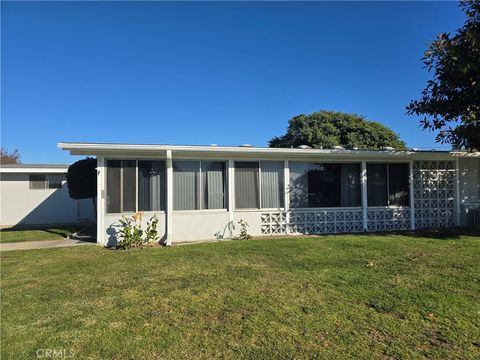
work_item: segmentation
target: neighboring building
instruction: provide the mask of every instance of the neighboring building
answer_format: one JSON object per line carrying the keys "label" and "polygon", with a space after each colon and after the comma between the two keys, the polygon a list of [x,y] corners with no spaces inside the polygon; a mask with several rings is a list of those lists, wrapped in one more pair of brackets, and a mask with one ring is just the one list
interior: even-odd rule
{"label": "neighboring building", "polygon": [[0,222],[2,226],[56,225],[93,222],[94,218],[93,205],[91,199],[79,200],[74,200],[69,197],[66,181],[66,173],[68,169],[68,165],[37,164],[33,165],[21,164],[1,164],[0,169]]}
{"label": "neighboring building", "polygon": [[136,211],[144,212],[143,222],[155,213],[160,220],[159,230],[166,244],[215,238],[217,232],[223,233],[230,222],[237,224],[240,219],[247,221],[251,235],[304,234],[403,230],[473,225],[475,210],[480,202],[480,153],[424,151],[406,151],[386,150],[376,151],[333,149],[287,149],[242,147],[191,146],[74,143],[60,143],[59,147],[75,155],[93,155],[97,157],[98,167],[97,239],[100,244],[113,245],[117,240],[119,219]]}

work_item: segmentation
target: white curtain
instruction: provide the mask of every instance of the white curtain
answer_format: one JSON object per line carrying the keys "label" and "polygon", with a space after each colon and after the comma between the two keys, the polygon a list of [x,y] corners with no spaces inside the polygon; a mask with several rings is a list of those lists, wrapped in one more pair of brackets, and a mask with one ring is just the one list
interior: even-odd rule
{"label": "white curtain", "polygon": [[225,162],[202,161],[201,165],[202,173],[202,186],[203,190],[202,203],[202,209],[222,209],[226,208],[225,189]]}

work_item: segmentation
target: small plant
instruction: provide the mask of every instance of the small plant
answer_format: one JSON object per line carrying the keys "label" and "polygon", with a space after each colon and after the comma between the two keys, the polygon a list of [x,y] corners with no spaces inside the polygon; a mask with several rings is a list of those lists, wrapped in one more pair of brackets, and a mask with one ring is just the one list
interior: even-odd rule
{"label": "small plant", "polygon": [[241,219],[240,220],[238,223],[240,226],[240,233],[238,237],[236,237],[236,239],[241,240],[248,240],[252,238],[253,237],[249,234],[247,229],[249,225],[248,224],[247,222]]}
{"label": "small plant", "polygon": [[157,227],[158,223],[158,219],[155,214],[154,214],[147,223],[146,233],[146,237],[145,240],[147,244],[158,242],[158,232]]}
{"label": "small plant", "polygon": [[119,231],[119,241],[117,245],[118,250],[119,249],[141,248],[157,239],[157,228],[158,220],[154,214],[147,223],[147,229],[145,232],[142,228],[141,222],[143,216],[141,212],[137,212],[132,217],[126,218],[124,215],[119,221],[121,225],[121,229]]}

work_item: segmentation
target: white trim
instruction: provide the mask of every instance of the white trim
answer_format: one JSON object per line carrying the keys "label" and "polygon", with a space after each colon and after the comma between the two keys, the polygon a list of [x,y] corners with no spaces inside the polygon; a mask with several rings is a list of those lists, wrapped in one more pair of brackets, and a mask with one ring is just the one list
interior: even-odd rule
{"label": "white trim", "polygon": [[228,166],[227,173],[228,171],[227,180],[227,184],[228,182],[227,188],[229,220],[229,221],[233,221],[234,219],[235,203],[234,205],[235,200],[234,185],[235,169],[233,160],[228,160],[227,165]]}
{"label": "white trim", "polygon": [[411,160],[409,164],[409,170],[410,168],[409,177],[409,188],[410,214],[411,231],[415,229],[415,216],[414,195],[414,180],[413,165],[413,161]]}
{"label": "white trim", "polygon": [[248,157],[266,155],[266,156],[279,157],[304,158],[315,157],[320,160],[322,156],[329,158],[381,158],[432,159],[449,159],[453,157],[480,157],[480,152],[452,152],[430,151],[394,150],[368,150],[328,149],[309,149],[287,148],[234,147],[216,146],[193,146],[171,145],[125,144],[86,143],[61,142],[57,144],[59,148],[70,151],[74,155],[93,155],[101,153],[129,153],[136,152],[140,154],[162,153],[167,150],[180,154],[194,154],[199,156],[203,154],[211,154],[219,156],[227,154],[233,155],[238,154]]}
{"label": "white trim", "polygon": [[97,158],[97,220],[96,218],[97,226],[97,243],[100,243],[104,245],[107,245],[106,239],[103,238],[107,235],[104,232],[104,224],[106,208],[106,188],[105,165],[105,159],[101,156]]}
{"label": "white trim", "polygon": [[368,207],[367,186],[367,167],[365,159],[361,164],[361,193],[362,193],[361,197],[363,224],[364,231],[368,231]]}
{"label": "white trim", "polygon": [[167,195],[166,208],[166,245],[170,246],[172,242],[173,232],[172,225],[173,227],[173,167],[173,163],[172,154],[171,150],[166,150],[166,191]]}
{"label": "white trim", "polygon": [[25,174],[23,173],[30,174],[63,174],[67,173],[68,169],[68,166],[67,166],[63,168],[53,167],[10,167],[0,167],[0,173],[20,173]]}

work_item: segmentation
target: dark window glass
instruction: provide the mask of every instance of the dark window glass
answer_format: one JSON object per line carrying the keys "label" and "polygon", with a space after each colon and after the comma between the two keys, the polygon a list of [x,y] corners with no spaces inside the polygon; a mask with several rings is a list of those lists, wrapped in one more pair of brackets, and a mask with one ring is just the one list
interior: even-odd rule
{"label": "dark window glass", "polygon": [[409,164],[388,164],[389,182],[389,205],[394,206],[410,206],[409,187]]}
{"label": "dark window glass", "polygon": [[314,207],[357,207],[361,206],[360,164],[354,163],[300,163],[292,162],[290,168],[290,190],[291,208]]}
{"label": "dark window glass", "polygon": [[225,162],[205,161],[201,161],[202,191],[202,209],[225,209],[226,207],[226,166]]}
{"label": "dark window glass", "polygon": [[368,206],[388,206],[388,201],[387,172],[387,164],[371,164],[367,164],[367,190]]}
{"label": "dark window glass", "polygon": [[121,160],[107,160],[107,189],[106,205],[108,213],[121,213],[121,198],[120,194],[121,190]]}
{"label": "dark window glass", "polygon": [[48,175],[48,186],[50,189],[57,188],[62,188],[62,182],[64,181],[65,177],[63,174],[51,174],[53,175]]}
{"label": "dark window glass", "polygon": [[235,162],[235,207],[239,209],[250,209],[259,208],[259,183],[258,179],[259,167],[259,162]]}
{"label": "dark window glass", "polygon": [[122,180],[122,210],[125,212],[131,212],[135,211],[136,207],[136,160],[123,160],[122,163],[122,173],[123,171]]}
{"label": "dark window glass", "polygon": [[29,178],[30,185],[30,189],[46,189],[47,187],[47,182],[46,175],[30,175]]}
{"label": "dark window glass", "polygon": [[156,211],[165,209],[165,196],[166,192],[165,185],[165,161],[138,161],[138,209],[141,211]]}

